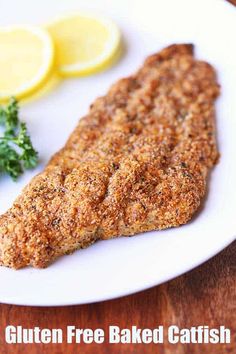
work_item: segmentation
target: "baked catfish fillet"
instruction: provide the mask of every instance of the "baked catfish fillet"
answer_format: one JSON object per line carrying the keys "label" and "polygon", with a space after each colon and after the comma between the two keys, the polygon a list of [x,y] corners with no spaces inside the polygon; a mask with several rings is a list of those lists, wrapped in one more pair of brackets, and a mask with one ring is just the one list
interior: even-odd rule
{"label": "baked catfish fillet", "polygon": [[120,236],[127,236],[151,230],[158,230],[185,224],[198,208],[205,193],[207,174],[218,158],[215,134],[215,121],[214,102],[219,93],[219,88],[214,69],[208,63],[194,59],[192,44],[182,44],[170,46],[147,58],[144,64],[135,75],[120,80],[112,86],[107,95],[98,99],[91,105],[88,115],[82,118],[64,147],[54,155],[42,173],[36,176],[17,199],[10,210],[0,217],[0,265],[19,268],[29,265],[36,267],[45,267],[57,257],[88,246],[99,239],[108,239]]}

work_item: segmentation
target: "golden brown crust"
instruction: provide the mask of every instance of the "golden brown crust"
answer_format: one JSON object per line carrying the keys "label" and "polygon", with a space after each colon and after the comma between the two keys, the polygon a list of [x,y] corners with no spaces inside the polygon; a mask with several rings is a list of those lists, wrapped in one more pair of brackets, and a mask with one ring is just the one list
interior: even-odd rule
{"label": "golden brown crust", "polygon": [[134,75],[119,81],[113,85],[106,96],[97,99],[91,107],[87,116],[82,119],[64,147],[51,160],[44,171],[33,179],[16,201],[11,209],[0,218],[0,263],[6,266],[18,268],[30,265],[37,267],[45,267],[58,256],[86,247],[98,239],[106,239],[123,235],[132,235],[140,232],[177,226],[186,223],[197,209],[205,192],[206,179],[209,169],[216,163],[218,156],[215,138],[214,102],[219,93],[219,88],[213,68],[209,64],[193,59],[193,45],[173,45],[149,57],[139,71]]}

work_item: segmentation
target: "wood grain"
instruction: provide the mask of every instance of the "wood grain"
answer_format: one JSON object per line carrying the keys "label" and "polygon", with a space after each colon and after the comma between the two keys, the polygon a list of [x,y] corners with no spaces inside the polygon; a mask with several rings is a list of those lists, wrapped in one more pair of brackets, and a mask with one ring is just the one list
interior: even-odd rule
{"label": "wood grain", "polygon": [[231,4],[236,6],[236,0],[228,0]]}
{"label": "wood grain", "polygon": [[[236,241],[232,245],[204,265],[174,280],[162,285],[134,295],[110,301],[89,305],[53,308],[44,308],[22,307],[6,305],[0,305],[0,354],[7,354],[22,354],[26,352],[31,354],[48,353],[52,354],[67,353],[100,354],[121,353],[128,354],[135,353],[185,354],[210,353],[219,354],[236,352]],[[9,345],[4,343],[4,327],[10,324],[15,325],[21,325],[27,328],[37,326],[45,328],[61,328],[65,329],[67,325],[74,325],[80,328],[102,328],[107,330],[109,325],[118,325],[122,328],[129,328],[133,325],[143,328],[154,328],[159,325],[167,326],[174,324],[184,328],[200,325],[208,325],[213,327],[223,325],[232,330],[231,344],[212,345],[210,344],[174,345],[166,343],[145,345],[139,344],[104,344],[76,345],[72,344],[26,345]]]}

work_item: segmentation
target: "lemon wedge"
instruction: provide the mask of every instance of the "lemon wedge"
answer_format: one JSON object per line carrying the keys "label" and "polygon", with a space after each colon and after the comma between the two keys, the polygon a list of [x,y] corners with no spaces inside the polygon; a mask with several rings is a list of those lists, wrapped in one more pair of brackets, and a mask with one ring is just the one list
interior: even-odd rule
{"label": "lemon wedge", "polygon": [[10,96],[14,96],[18,98],[24,97],[39,88],[47,78],[50,73],[53,66],[54,54],[54,47],[52,39],[45,29],[32,26],[11,26],[0,28],[0,101],[8,100]]}
{"label": "lemon wedge", "polygon": [[56,50],[56,63],[58,67],[59,73],[65,76],[77,76],[89,74],[102,69],[111,64],[119,47],[120,39],[120,33],[116,25],[110,20],[85,14],[74,14],[59,18],[51,23],[47,25],[47,29],[51,35],[54,41]]}

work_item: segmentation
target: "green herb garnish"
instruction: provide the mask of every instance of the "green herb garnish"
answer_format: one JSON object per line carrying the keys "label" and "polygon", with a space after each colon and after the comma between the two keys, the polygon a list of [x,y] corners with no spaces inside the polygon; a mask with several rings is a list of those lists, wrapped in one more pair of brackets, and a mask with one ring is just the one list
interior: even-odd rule
{"label": "green herb garnish", "polygon": [[17,100],[15,98],[11,98],[9,104],[4,107],[0,106],[0,126],[3,126],[4,130],[3,134],[0,138],[0,173],[6,173],[11,176],[14,181],[24,172],[24,169],[29,169],[33,168],[37,165],[38,161],[38,154],[33,147],[31,140],[27,131],[27,128],[25,123],[20,122],[18,112],[19,114],[19,108]]}

